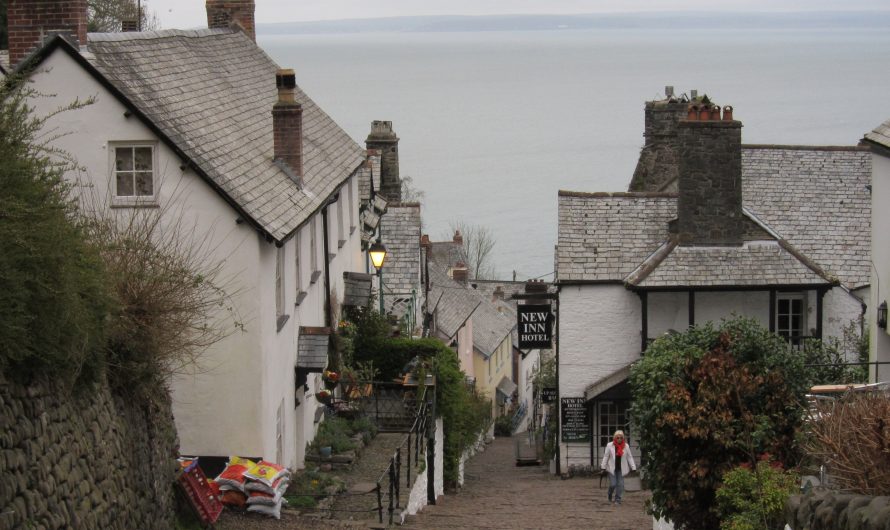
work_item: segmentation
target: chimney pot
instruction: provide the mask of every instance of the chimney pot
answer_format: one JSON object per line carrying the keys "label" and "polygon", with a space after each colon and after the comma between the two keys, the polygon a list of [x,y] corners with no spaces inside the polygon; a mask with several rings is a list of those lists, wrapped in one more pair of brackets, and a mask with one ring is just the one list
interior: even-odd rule
{"label": "chimney pot", "polygon": [[691,99],[696,99],[698,96],[698,91],[694,89],[690,91],[690,95]]}
{"label": "chimney pot", "polygon": [[698,121],[699,110],[698,105],[689,105],[688,110],[687,116],[687,120],[692,121]]}
{"label": "chimney pot", "polygon": [[453,237],[453,241],[454,243],[462,245],[463,243],[463,239],[462,235],[459,230],[456,230]]}
{"label": "chimney pot", "polygon": [[668,98],[672,98],[674,95],[674,87],[672,86],[665,86],[665,96]]}
{"label": "chimney pot", "polygon": [[276,73],[276,84],[278,91],[279,98],[278,101],[284,103],[295,103],[295,89],[296,85],[295,78],[295,72],[291,69],[279,69]]}
{"label": "chimney pot", "polygon": [[254,18],[255,10],[255,4],[254,0],[206,0],[206,10],[208,22],[208,28],[213,29],[222,29],[229,28],[234,24],[240,26],[249,37],[254,41],[256,40],[255,31],[255,22]]}
{"label": "chimney pot", "polygon": [[726,121],[733,121],[733,107],[729,105],[723,107],[723,120]]}

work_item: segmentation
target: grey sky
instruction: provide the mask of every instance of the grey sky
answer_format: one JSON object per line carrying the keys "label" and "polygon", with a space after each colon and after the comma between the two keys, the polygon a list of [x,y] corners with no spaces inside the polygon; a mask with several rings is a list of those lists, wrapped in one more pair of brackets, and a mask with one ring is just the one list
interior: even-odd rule
{"label": "grey sky", "polygon": [[[598,0],[467,0],[256,0],[256,18],[258,23],[422,15],[550,14],[625,12],[650,11],[755,11],[890,10],[890,4],[884,0],[722,0],[718,2],[711,0],[682,0],[670,2],[663,0],[623,0],[619,2]],[[143,0],[159,17],[163,28],[206,27],[205,0]]]}

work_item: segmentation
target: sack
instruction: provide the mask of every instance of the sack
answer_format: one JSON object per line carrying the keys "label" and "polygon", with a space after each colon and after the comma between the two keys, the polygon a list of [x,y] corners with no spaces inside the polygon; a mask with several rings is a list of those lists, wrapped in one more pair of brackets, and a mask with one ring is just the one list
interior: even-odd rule
{"label": "sack", "polygon": [[253,461],[233,456],[231,457],[227,466],[220,475],[216,477],[215,481],[219,484],[221,489],[224,486],[229,486],[243,492],[246,480],[246,473],[257,466]]}
{"label": "sack", "polygon": [[289,477],[280,477],[270,487],[262,482],[250,480],[245,484],[245,490],[248,494],[252,494],[254,492],[261,492],[271,496],[278,492],[284,493],[289,483]]}
{"label": "sack", "polygon": [[242,508],[246,505],[247,499],[245,494],[236,490],[226,490],[228,491],[223,491],[220,497],[220,502],[225,505],[233,507]]}
{"label": "sack", "polygon": [[271,488],[275,482],[282,477],[290,475],[290,472],[283,466],[273,463],[265,461],[261,461],[254,467],[246,472],[245,477],[250,480],[262,483]]}
{"label": "sack", "polygon": [[247,499],[246,503],[248,506],[259,505],[271,506],[280,505],[282,498],[282,493],[277,493],[271,496],[261,492],[254,492]]}
{"label": "sack", "polygon": [[273,506],[269,506],[261,504],[253,504],[248,506],[247,509],[248,512],[254,512],[259,513],[280,519],[280,513],[281,507],[282,502],[278,502]]}

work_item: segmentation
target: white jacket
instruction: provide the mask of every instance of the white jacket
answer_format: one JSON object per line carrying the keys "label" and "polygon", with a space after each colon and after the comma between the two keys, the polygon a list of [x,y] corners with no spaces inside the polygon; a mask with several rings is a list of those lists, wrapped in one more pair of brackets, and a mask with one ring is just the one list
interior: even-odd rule
{"label": "white jacket", "polygon": [[[604,455],[601,464],[601,468],[611,474],[615,474],[615,462],[616,458],[615,451],[614,442],[609,442],[606,447]],[[629,444],[625,442],[625,446],[621,462],[621,466],[622,476],[626,476],[631,470],[636,471],[636,465],[631,452]]]}

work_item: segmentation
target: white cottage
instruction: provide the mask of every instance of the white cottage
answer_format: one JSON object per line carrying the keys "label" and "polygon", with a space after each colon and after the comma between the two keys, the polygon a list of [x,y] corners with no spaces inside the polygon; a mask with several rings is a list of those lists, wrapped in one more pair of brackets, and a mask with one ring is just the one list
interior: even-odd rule
{"label": "white cottage", "polygon": [[[321,415],[314,393],[327,360],[327,338],[338,300],[343,300],[343,273],[365,270],[359,223],[357,176],[369,171],[363,150],[296,85],[294,71],[281,69],[253,41],[253,1],[207,0],[209,29],[86,35],[87,1],[14,0],[10,1],[10,64],[29,67],[28,82],[46,97],[33,100],[39,114],[76,100],[95,97],[94,104],[53,117],[48,124],[61,134],[53,143],[74,156],[85,171],[71,177],[105,200],[105,206],[123,217],[147,209],[159,212],[161,222],[209,248],[210,259],[220,263],[244,329],[213,345],[195,366],[172,381],[173,408],[183,453],[219,457],[235,454],[267,459],[302,468],[306,443],[312,439]],[[56,32],[45,44],[39,39]]]}
{"label": "white cottage", "polygon": [[572,432],[575,441],[561,443],[561,465],[599,465],[603,449],[616,429],[624,429],[635,449],[637,438],[627,413],[632,397],[627,381],[631,364],[643,355],[648,343],[661,335],[737,315],[753,318],[796,345],[808,337],[841,337],[844,325],[862,322],[868,299],[870,208],[868,188],[871,164],[869,152],[856,147],[742,146],[740,122],[732,119],[732,109],[699,109],[683,99],[646,103],[646,142],[632,187],[640,191],[621,193],[560,192],[557,273],[559,292],[559,398],[580,398],[586,404],[587,432]]}
{"label": "white cottage", "polygon": [[871,281],[872,285],[870,307],[874,308],[870,315],[868,328],[870,332],[870,361],[879,363],[870,367],[870,382],[890,382],[890,335],[887,323],[887,308],[890,291],[890,245],[890,231],[882,231],[884,227],[890,226],[890,211],[887,207],[890,203],[890,119],[865,135],[862,144],[872,150],[872,178],[871,182],[872,216],[872,259],[874,264]]}

